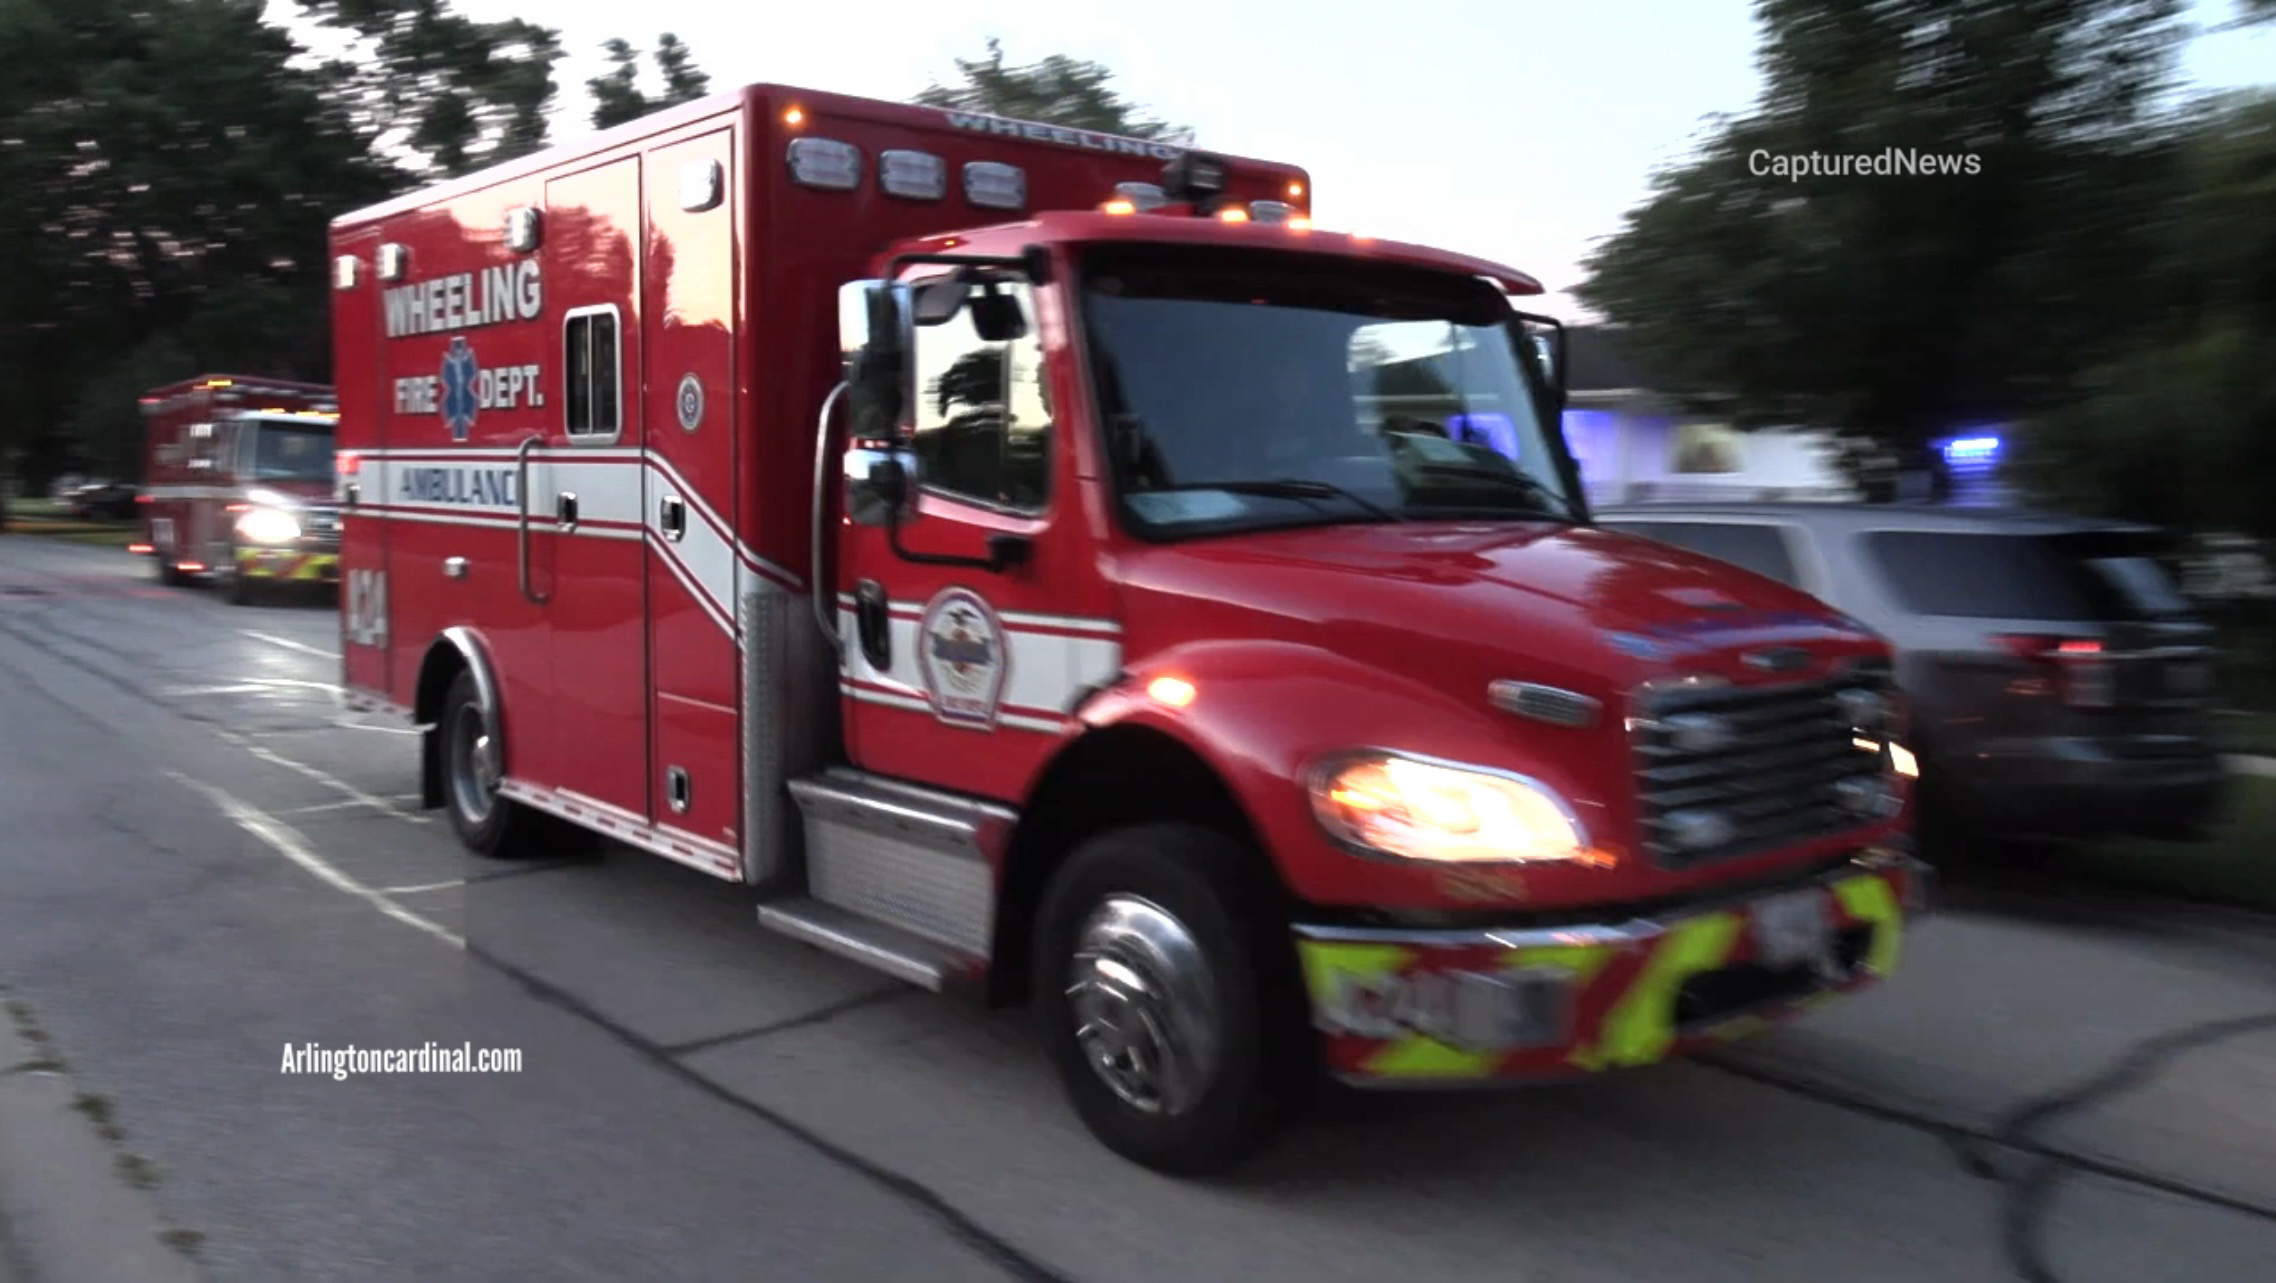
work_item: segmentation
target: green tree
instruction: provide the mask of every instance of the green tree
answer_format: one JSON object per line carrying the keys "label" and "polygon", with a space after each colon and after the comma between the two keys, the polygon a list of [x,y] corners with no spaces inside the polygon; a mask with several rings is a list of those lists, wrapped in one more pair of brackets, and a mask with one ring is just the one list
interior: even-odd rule
{"label": "green tree", "polygon": [[297,0],[302,11],[326,25],[353,35],[360,46],[355,57],[328,62],[325,70],[334,96],[349,105],[359,126],[385,147],[409,152],[430,176],[454,176],[542,149],[547,140],[546,114],[556,94],[554,66],[562,55],[557,31],[518,19],[484,23],[453,12],[445,0]]}
{"label": "green tree", "polygon": [[329,371],[326,229],[339,210],[384,197],[398,182],[320,73],[295,66],[303,51],[284,30],[264,23],[262,0],[0,0],[0,47],[8,51],[8,74],[0,77],[0,366],[15,378],[13,406],[0,420],[0,455],[20,458],[27,483],[40,483],[81,453],[64,427],[89,431],[98,452],[122,467],[133,460],[118,438],[133,431],[133,383],[190,376],[201,366],[322,379]]}
{"label": "green tree", "polygon": [[952,87],[932,84],[913,98],[917,103],[1182,145],[1191,144],[1193,131],[1144,116],[1142,108],[1123,99],[1110,85],[1112,73],[1100,64],[1055,54],[1028,65],[1007,65],[999,39],[989,39],[985,60],[955,60],[962,83]]}
{"label": "green tree", "polygon": [[[2126,341],[2111,319],[2140,304],[2151,281],[2144,265],[2174,161],[2173,139],[2151,114],[2185,32],[2179,0],[1892,0],[1867,6],[1840,0],[1757,0],[1766,88],[1752,113],[1713,121],[1695,158],[1655,175],[1649,198],[1590,259],[1580,299],[1625,329],[1624,341],[1690,405],[1743,426],[1799,422],[1911,452],[1954,423],[2038,411],[2060,400],[2080,366]],[[1773,166],[1809,156],[1973,156],[1954,173],[1779,173]]]}
{"label": "green tree", "polygon": [[639,86],[640,55],[628,41],[616,37],[605,43],[612,70],[586,82],[595,103],[590,118],[594,127],[603,129],[637,119],[663,107],[700,99],[709,92],[709,77],[695,66],[691,50],[672,33],[663,33],[652,56],[665,89],[660,97],[651,100]]}
{"label": "green tree", "polygon": [[2180,183],[2161,219],[2152,276],[2157,283],[2149,304],[2135,314],[2109,316],[2125,350],[2082,373],[2067,404],[2027,425],[2020,437],[2015,465],[2020,479],[2040,498],[2063,506],[2191,529],[2231,529],[2276,538],[2276,510],[2266,500],[2276,476],[2276,371],[2265,355],[2276,342],[2276,164],[2276,91],[2265,90],[2213,99],[2195,116],[2180,156]]}

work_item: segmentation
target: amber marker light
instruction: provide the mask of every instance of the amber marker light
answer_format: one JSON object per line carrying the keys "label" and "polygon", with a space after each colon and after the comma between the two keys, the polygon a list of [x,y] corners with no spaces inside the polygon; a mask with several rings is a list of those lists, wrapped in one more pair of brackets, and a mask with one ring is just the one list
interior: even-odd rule
{"label": "amber marker light", "polygon": [[1172,676],[1160,676],[1150,681],[1146,689],[1149,698],[1168,707],[1183,708],[1191,705],[1197,693],[1195,686],[1187,680]]}

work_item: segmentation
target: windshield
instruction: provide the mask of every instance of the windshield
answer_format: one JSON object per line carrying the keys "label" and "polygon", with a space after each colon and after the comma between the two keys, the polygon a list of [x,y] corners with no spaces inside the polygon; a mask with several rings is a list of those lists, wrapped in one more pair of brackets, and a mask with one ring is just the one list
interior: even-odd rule
{"label": "windshield", "polygon": [[1086,266],[1084,313],[1110,456],[1124,511],[1137,529],[1158,538],[1308,522],[1430,519],[1575,520],[1562,443],[1545,430],[1537,382],[1519,353],[1507,304],[1491,286],[1468,278],[1408,269],[1327,269],[1302,259],[1153,249],[1098,252]]}
{"label": "windshield", "polygon": [[331,483],[335,478],[333,436],[330,429],[262,423],[256,431],[253,464],[253,480]]}

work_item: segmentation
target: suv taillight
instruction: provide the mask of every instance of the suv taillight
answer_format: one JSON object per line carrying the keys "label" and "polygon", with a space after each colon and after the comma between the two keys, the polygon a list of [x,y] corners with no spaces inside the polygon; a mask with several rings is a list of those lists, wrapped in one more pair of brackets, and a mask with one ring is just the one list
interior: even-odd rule
{"label": "suv taillight", "polygon": [[2114,668],[2100,640],[2033,634],[2011,634],[1998,636],[1995,640],[2012,654],[2044,669],[2065,703],[2076,708],[2098,709],[2111,707],[2114,702]]}

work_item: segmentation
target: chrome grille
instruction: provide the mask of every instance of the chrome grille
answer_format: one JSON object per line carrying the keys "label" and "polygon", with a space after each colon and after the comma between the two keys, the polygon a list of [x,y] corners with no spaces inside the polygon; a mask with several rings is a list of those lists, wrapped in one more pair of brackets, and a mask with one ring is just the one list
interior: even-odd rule
{"label": "chrome grille", "polygon": [[301,514],[301,521],[304,543],[325,547],[336,546],[340,540],[341,526],[339,510],[336,506],[307,507]]}
{"label": "chrome grille", "polygon": [[[1829,679],[1767,686],[1693,685],[1645,692],[1636,701],[1632,733],[1638,772],[1640,836],[1647,856],[1664,865],[1681,867],[1739,858],[1874,822],[1874,815],[1858,811],[1858,792],[1883,780],[1886,754],[1877,735],[1861,736],[1840,696],[1861,688],[1895,698],[1883,671],[1853,670]],[[1720,727],[1722,744],[1714,745],[1710,729]]]}

